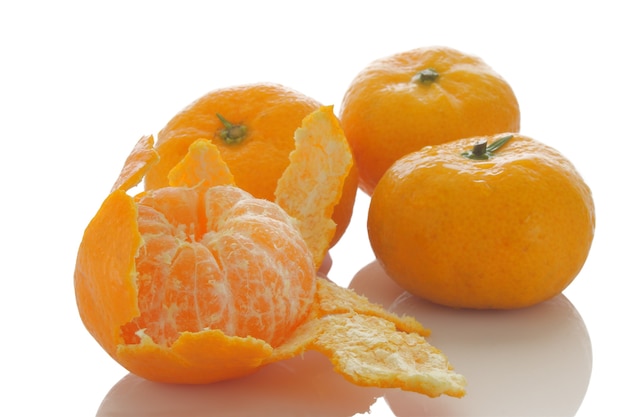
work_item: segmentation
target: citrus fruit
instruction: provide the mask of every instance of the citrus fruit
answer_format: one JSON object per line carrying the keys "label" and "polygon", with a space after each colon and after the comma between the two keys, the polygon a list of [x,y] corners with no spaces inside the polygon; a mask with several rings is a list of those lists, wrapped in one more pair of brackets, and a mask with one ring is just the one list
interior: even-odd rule
{"label": "citrus fruit", "polygon": [[[307,350],[318,350],[329,358],[335,370],[354,383],[366,386],[394,387],[434,396],[445,395],[461,397],[465,391],[465,378],[453,370],[445,355],[424,339],[430,332],[412,317],[398,317],[351,291],[315,274],[332,238],[331,206],[340,198],[344,182],[353,166],[349,146],[330,107],[322,107],[305,118],[297,132],[289,166],[281,176],[276,191],[278,200],[291,202],[285,210],[275,202],[259,198],[234,185],[234,177],[216,145],[207,139],[196,139],[167,175],[169,185],[128,194],[157,163],[160,155],[151,136],[142,137],[131,152],[114,187],[86,229],[78,252],[74,280],[77,306],[85,327],[111,357],[134,374],[155,381],[173,383],[208,383],[248,375],[266,364],[297,356]],[[308,189],[302,193],[300,180]],[[319,146],[324,152],[310,151]]]}
{"label": "citrus fruit", "polygon": [[527,136],[508,134],[463,139],[435,146],[429,146],[400,158],[382,177],[372,196],[368,217],[368,231],[373,251],[388,275],[407,291],[436,303],[454,307],[485,309],[509,309],[529,306],[548,299],[561,292],[577,275],[586,260],[594,236],[595,214],[591,191],[571,162],[556,150]]}
{"label": "citrus fruit", "polygon": [[[217,146],[222,158],[227,164],[237,186],[249,192],[256,197],[273,200],[278,180],[289,164],[289,154],[294,148],[294,132],[300,125],[303,118],[321,106],[317,101],[299,92],[278,84],[268,83],[257,83],[222,88],[210,91],[192,103],[172,118],[159,133],[156,144],[160,159],[145,177],[145,188],[150,189],[168,186],[168,173],[186,154],[189,146],[197,139],[208,139]],[[359,178],[354,167],[345,183],[341,198],[334,209],[333,216],[337,229],[331,247],[339,240],[350,222]]]}
{"label": "citrus fruit", "polygon": [[399,53],[376,60],[364,68],[353,80],[344,96],[339,116],[354,153],[359,176],[360,187],[370,196],[380,178],[393,162],[402,156],[428,145],[434,145],[462,138],[506,132],[518,132],[520,125],[520,114],[517,99],[509,84],[480,58],[446,47],[424,47]]}

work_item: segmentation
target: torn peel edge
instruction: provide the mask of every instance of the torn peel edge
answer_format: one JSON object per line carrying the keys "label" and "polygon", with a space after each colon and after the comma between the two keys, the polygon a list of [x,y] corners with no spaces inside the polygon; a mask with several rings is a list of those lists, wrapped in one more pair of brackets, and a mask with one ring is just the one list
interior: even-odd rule
{"label": "torn peel edge", "polygon": [[[140,314],[137,298],[138,293],[135,281],[135,256],[142,242],[137,223],[137,208],[133,199],[122,190],[118,189],[110,193],[86,228],[78,251],[74,279],[74,286],[79,313],[86,328],[109,354],[114,357],[116,346],[123,341],[119,328],[120,324],[128,322]],[[109,258],[106,263],[106,269],[95,267],[100,264],[94,258],[102,259],[103,256]],[[124,256],[108,256],[113,247]],[[115,221],[111,222],[112,217]]]}
{"label": "torn peel edge", "polygon": [[[316,266],[319,268],[335,235],[337,226],[332,218],[335,208],[340,203],[346,180],[354,164],[353,155],[338,118],[334,115],[333,106],[322,106],[305,117],[301,125],[294,133],[295,148],[289,154],[289,164],[279,179],[275,191],[275,201],[293,217],[297,219],[302,235],[313,253]],[[311,175],[317,172],[321,175]]]}
{"label": "torn peel edge", "polygon": [[112,188],[111,192],[118,190],[127,191],[140,183],[143,179],[147,171],[159,160],[159,156],[157,152],[154,148],[154,137],[151,135],[141,137],[127,158],[125,162],[118,178]]}
{"label": "torn peel edge", "polygon": [[[139,344],[122,344],[117,347],[116,358],[123,366],[131,372],[153,381],[168,383],[193,384],[205,384],[242,377],[253,373],[259,369],[273,352],[273,348],[262,340],[251,337],[226,336],[223,331],[216,329],[209,329],[196,332],[182,332],[177,340],[170,346],[164,346],[154,343],[148,335],[144,336]],[[238,351],[237,355],[233,356],[233,351]],[[164,380],[163,375],[168,375]]]}
{"label": "torn peel edge", "polygon": [[342,329],[342,332],[322,332],[311,348],[319,351],[329,357],[336,371],[342,375],[349,381],[360,386],[384,388],[399,388],[406,391],[416,392],[431,397],[446,395],[454,397],[461,397],[465,395],[466,379],[455,372],[444,354],[418,334],[399,331],[392,323],[382,318],[354,313],[326,316],[322,318],[331,328]]}
{"label": "torn peel edge", "polygon": [[[447,358],[440,350],[428,343],[423,335],[428,333],[418,321],[409,316],[399,317],[370,302],[364,297],[356,295],[352,290],[344,288],[322,278],[318,278],[318,291],[316,295],[315,309],[310,316],[294,333],[290,339],[276,349],[268,362],[286,359],[313,349],[328,357],[337,373],[356,385],[383,388],[398,388],[434,397],[442,395],[461,397],[465,395],[466,379],[454,371]],[[331,294],[341,300],[337,307],[328,309],[329,303],[322,299]]]}
{"label": "torn peel edge", "polygon": [[430,336],[431,331],[423,326],[418,320],[411,316],[399,316],[388,311],[380,305],[372,302],[366,297],[358,294],[353,290],[341,287],[331,281],[324,279],[318,279],[317,284],[316,299],[320,309],[321,315],[325,315],[343,313],[353,311],[361,314],[375,316],[385,319],[395,324],[399,331],[418,333],[421,337],[426,337]]}

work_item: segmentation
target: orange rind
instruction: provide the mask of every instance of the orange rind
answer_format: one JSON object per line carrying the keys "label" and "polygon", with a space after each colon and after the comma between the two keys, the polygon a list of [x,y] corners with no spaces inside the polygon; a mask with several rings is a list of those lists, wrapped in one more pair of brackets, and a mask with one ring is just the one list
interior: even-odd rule
{"label": "orange rind", "polygon": [[319,268],[329,247],[336,230],[336,224],[332,219],[333,210],[340,200],[344,182],[350,173],[353,163],[349,145],[338,120],[334,114],[332,106],[323,106],[303,119],[302,126],[295,131],[295,148],[289,155],[290,163],[278,181],[275,193],[275,202],[285,209],[291,216],[299,220],[301,233],[314,254],[315,263]]}
{"label": "orange rind", "polygon": [[[150,136],[142,138],[130,155],[114,188],[86,229],[78,253],[75,275],[75,287],[78,310],[87,329],[110,356],[135,375],[159,382],[194,384],[212,382],[244,376],[267,364],[294,357],[308,350],[317,350],[329,358],[337,372],[357,385],[407,389],[433,397],[441,395],[464,396],[466,380],[452,369],[445,355],[426,341],[428,331],[412,317],[398,317],[351,291],[316,275],[316,259],[324,256],[333,233],[321,233],[316,243],[310,231],[331,229],[329,206],[340,196],[343,179],[352,166],[343,143],[335,133],[331,108],[322,108],[305,120],[284,182],[276,189],[279,202],[294,196],[291,215],[275,202],[255,198],[237,187],[218,150],[207,141],[199,140],[190,145],[187,155],[169,172],[169,186],[128,195],[159,157]],[[297,171],[323,169],[325,173],[313,176],[325,184],[308,183],[310,193],[324,193],[300,209],[296,205],[302,203]],[[317,146],[325,149],[312,155],[313,162],[300,157]]]}
{"label": "orange rind", "polygon": [[219,151],[215,145],[207,140],[200,139],[192,143],[186,156],[177,164],[172,169],[168,175],[169,186],[188,187],[192,187],[204,181],[212,185],[234,185],[235,181],[233,175],[225,164],[215,164],[216,157],[211,154],[215,154],[219,155]]}

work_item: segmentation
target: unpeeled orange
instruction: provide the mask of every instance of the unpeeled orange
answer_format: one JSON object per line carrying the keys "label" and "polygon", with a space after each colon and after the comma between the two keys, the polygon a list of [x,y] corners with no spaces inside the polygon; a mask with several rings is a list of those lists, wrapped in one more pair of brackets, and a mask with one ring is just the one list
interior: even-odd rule
{"label": "unpeeled orange", "polygon": [[[300,125],[303,118],[321,106],[319,102],[299,92],[285,86],[273,83],[255,83],[215,89],[199,98],[173,117],[159,133],[155,147],[160,156],[154,167],[145,175],[145,188],[149,189],[167,186],[169,172],[187,153],[188,147],[197,139],[208,139],[218,148],[221,156],[228,166],[237,186],[249,192],[256,197],[272,200],[279,179],[289,164],[289,154],[295,148],[294,132]],[[358,183],[356,165],[353,166],[344,184],[340,199],[333,209],[333,221],[338,225],[331,246],[340,239],[350,222]]]}
{"label": "unpeeled orange", "polygon": [[448,47],[433,46],[419,48],[394,54],[374,61],[368,65],[354,78],[344,96],[339,116],[354,153],[359,175],[360,186],[369,196],[386,170],[400,157],[428,145],[435,145],[467,137],[496,134],[502,132],[517,132],[520,127],[520,113],[517,99],[509,84],[480,58]]}
{"label": "unpeeled orange", "polygon": [[586,261],[593,239],[595,227],[595,211],[591,191],[571,162],[555,149],[524,135],[508,133],[483,137],[467,138],[435,146],[429,146],[400,158],[383,176],[372,196],[368,218],[368,232],[374,253],[390,277],[412,294],[443,305],[462,308],[501,309],[521,308],[547,300],[565,289],[577,275]]}

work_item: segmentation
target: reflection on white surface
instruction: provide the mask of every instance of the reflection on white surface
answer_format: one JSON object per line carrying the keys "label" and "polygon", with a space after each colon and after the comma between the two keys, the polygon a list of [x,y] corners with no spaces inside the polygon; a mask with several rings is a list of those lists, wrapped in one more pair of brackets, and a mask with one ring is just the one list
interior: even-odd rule
{"label": "reflection on white surface", "polygon": [[383,396],[383,390],[355,386],[333,371],[328,358],[316,352],[308,352],[303,356],[269,365],[251,376],[207,385],[178,385],[154,383],[131,374],[124,377],[111,389],[102,402],[97,417],[113,416],[120,417],[165,416],[180,417],[204,415],[217,416],[300,416],[304,415],[327,416],[350,416],[367,412],[378,397]]}
{"label": "reflection on white surface", "polygon": [[364,388],[351,384],[333,370],[328,358],[316,352],[307,352],[302,356],[269,365],[250,376],[208,385],[172,385],[151,382],[130,374],[121,379],[109,392],[101,403],[97,416],[174,416],[181,417],[202,415],[229,416],[319,416],[390,415],[411,417],[422,416],[574,416],[584,397],[590,378],[592,365],[591,344],[584,322],[572,304],[562,295],[531,308],[509,311],[481,311],[449,309],[420,300],[406,293],[386,276],[376,261],[359,270],[349,287],[398,314],[414,316],[432,331],[429,341],[447,355],[457,371],[465,375],[469,383],[467,395],[462,400],[444,396],[433,399],[419,394],[393,389]]}
{"label": "reflection on white surface", "polygon": [[451,309],[423,301],[404,292],[387,277],[378,263],[373,262],[362,269],[354,278],[351,287],[400,315],[406,314],[416,318],[432,331],[429,341],[445,353],[457,371],[466,376],[469,384],[466,396],[462,400],[446,397],[432,399],[392,390],[385,394],[385,399],[396,416],[574,416],[585,395],[591,374],[592,364],[591,342],[584,322],[574,306],[562,295],[530,308],[508,311],[482,311]]}

